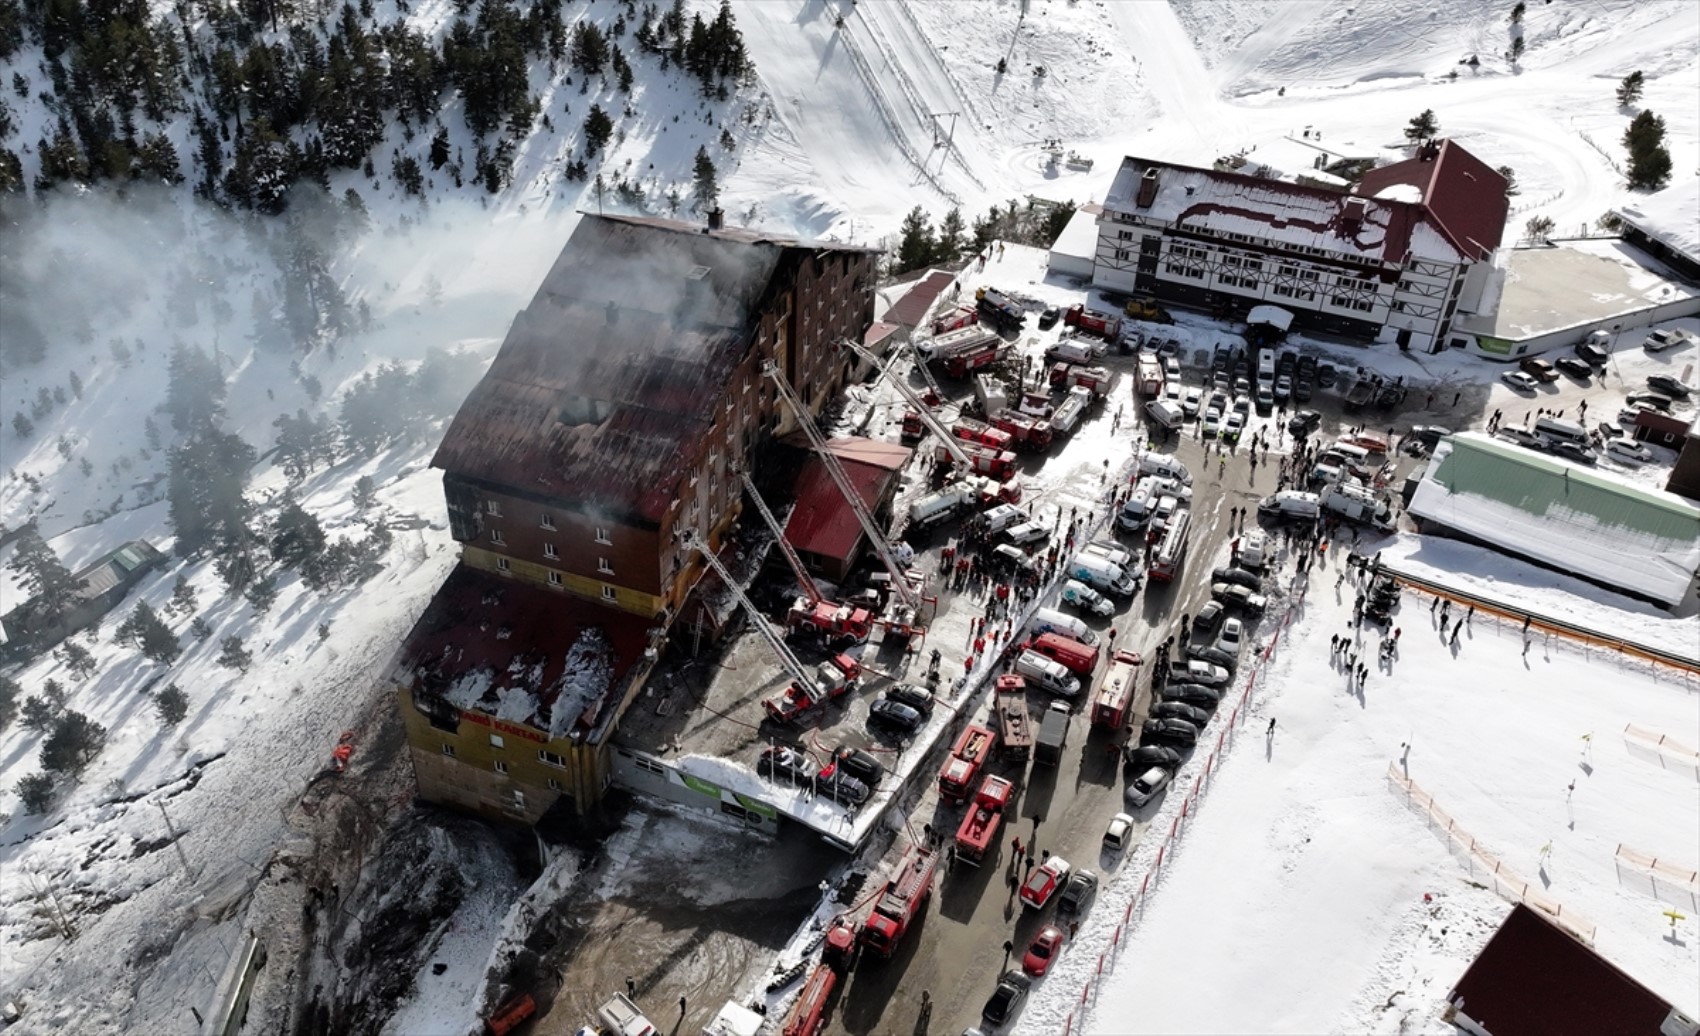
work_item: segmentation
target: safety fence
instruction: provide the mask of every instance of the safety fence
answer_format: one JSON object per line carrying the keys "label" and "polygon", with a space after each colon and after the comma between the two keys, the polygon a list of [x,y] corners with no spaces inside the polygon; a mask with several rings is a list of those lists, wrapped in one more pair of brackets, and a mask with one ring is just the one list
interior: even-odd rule
{"label": "safety fence", "polygon": [[1443,836],[1450,851],[1466,865],[1472,877],[1491,887],[1500,896],[1532,907],[1587,944],[1592,945],[1596,935],[1596,926],[1533,888],[1527,881],[1470,835],[1425,792],[1399,770],[1395,764],[1389,764],[1387,780],[1412,808],[1423,814],[1430,828]]}
{"label": "safety fence", "polygon": [[1700,781],[1700,753],[1658,732],[1639,727],[1633,724],[1627,724],[1623,731],[1624,744],[1631,755],[1672,771]]}
{"label": "safety fence", "polygon": [[[1140,880],[1138,891],[1129,901],[1112,932],[1109,946],[1100,952],[1094,969],[1084,983],[1064,1023],[1062,1036],[1071,1036],[1077,1023],[1084,1025],[1086,1011],[1100,989],[1105,978],[1112,974],[1122,947],[1130,940],[1133,928],[1163,872],[1165,865],[1198,809],[1234,736],[1249,719],[1252,696],[1264,668],[1276,652],[1282,635],[1298,613],[1304,594],[1302,588],[1285,613],[1269,642],[1256,656],[1244,687],[1231,705],[1225,702],[1218,710],[1218,716],[1226,715],[1215,740],[1165,830],[1154,857]],[[1146,834],[1159,829],[1155,824]]]}
{"label": "safety fence", "polygon": [[1661,902],[1672,905],[1686,904],[1691,911],[1700,913],[1700,873],[1691,866],[1674,864],[1668,860],[1639,851],[1620,844],[1613,856],[1620,885],[1645,892]]}

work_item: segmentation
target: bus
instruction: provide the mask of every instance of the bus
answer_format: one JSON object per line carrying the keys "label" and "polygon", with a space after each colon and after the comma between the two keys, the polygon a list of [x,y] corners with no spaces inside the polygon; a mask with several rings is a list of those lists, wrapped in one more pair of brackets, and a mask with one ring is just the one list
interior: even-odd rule
{"label": "bus", "polygon": [[1172,582],[1184,559],[1188,540],[1190,512],[1186,510],[1177,510],[1170,519],[1152,559],[1149,574],[1152,579],[1163,582]]}

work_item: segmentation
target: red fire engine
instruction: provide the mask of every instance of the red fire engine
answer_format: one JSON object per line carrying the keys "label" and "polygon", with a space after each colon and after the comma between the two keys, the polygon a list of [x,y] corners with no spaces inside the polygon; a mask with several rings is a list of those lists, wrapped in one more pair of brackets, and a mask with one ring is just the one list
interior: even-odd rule
{"label": "red fire engine", "polygon": [[784,1020],[780,1030],[781,1036],[817,1036],[824,1031],[830,996],[850,969],[855,955],[856,945],[854,929],[848,919],[838,916],[826,934],[821,961],[810,970],[801,993]]}
{"label": "red fire engine", "polygon": [[1093,725],[1115,730],[1124,726],[1136,692],[1141,660],[1135,652],[1119,651],[1114,653],[1100,685],[1093,697],[1091,707],[1091,721]]}
{"label": "red fire engine", "polygon": [[990,848],[994,846],[1002,822],[1003,812],[1013,795],[1014,785],[1004,778],[989,775],[983,781],[956,835],[956,860],[978,866]]}
{"label": "red fire engine", "polygon": [[889,959],[904,934],[924,907],[930,894],[938,858],[937,851],[917,847],[904,862],[896,877],[890,880],[876,900],[860,931],[861,945]]}
{"label": "red fire engine", "polygon": [[938,778],[941,796],[952,801],[960,801],[968,797],[981,769],[989,759],[998,742],[997,735],[990,729],[977,725],[970,725],[962,733],[953,747],[951,755],[943,765]]}
{"label": "red fire engine", "polygon": [[1014,437],[1010,433],[975,420],[962,417],[951,428],[953,436],[964,441],[998,451],[1005,451],[1010,449]]}
{"label": "red fire engine", "polygon": [[1122,324],[1121,318],[1112,314],[1086,308],[1081,304],[1075,304],[1065,311],[1064,322],[1066,326],[1074,327],[1085,332],[1112,339],[1119,335]]}

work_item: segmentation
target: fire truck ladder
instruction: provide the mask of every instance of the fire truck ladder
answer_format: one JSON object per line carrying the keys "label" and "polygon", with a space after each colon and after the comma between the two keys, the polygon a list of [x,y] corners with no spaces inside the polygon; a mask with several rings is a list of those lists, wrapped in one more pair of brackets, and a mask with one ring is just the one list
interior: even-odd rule
{"label": "fire truck ladder", "polygon": [[911,339],[909,348],[914,358],[915,365],[934,396],[943,402],[945,397],[931,373],[925,358],[920,355],[918,347]]}
{"label": "fire truck ladder", "polygon": [[796,414],[800,426],[851,509],[891,577],[893,589],[906,609],[914,616],[919,617],[922,600],[908,582],[908,578],[873,516],[866,506],[806,408],[775,363],[769,361],[764,364],[763,373],[773,381],[779,393]]}
{"label": "fire truck ladder", "polygon": [[824,599],[815,582],[806,570],[798,554],[785,538],[785,530],[768,507],[747,472],[739,471],[739,476],[746,490],[760,514],[776,536],[776,544],[793,571],[811,607]]}
{"label": "fire truck ladder", "polygon": [[747,596],[729,571],[715,554],[699,541],[693,530],[687,530],[680,534],[680,542],[688,549],[695,549],[738,600],[748,614],[753,625],[779,659],[784,669],[801,688],[813,697],[818,694],[819,686],[816,679],[790,649],[768,620]]}
{"label": "fire truck ladder", "polygon": [[898,354],[894,354],[893,359],[882,366],[876,355],[851,339],[840,339],[840,344],[853,352],[860,358],[873,364],[880,373],[905,399],[916,411],[926,427],[938,437],[954,461],[965,474],[974,474],[973,461],[962,448],[953,432],[939,421],[933,411],[915,391],[893,370]]}

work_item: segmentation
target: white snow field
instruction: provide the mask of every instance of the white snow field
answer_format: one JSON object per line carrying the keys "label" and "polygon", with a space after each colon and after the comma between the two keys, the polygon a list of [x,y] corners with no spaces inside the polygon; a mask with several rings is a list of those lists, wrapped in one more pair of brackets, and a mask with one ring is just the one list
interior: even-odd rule
{"label": "white snow field", "polygon": [[[1346,553],[1338,549],[1311,582],[1251,692],[1250,707],[1201,786],[1207,748],[1201,747],[1157,809],[1148,839],[1120,868],[1073,946],[1035,992],[1017,1030],[1024,1033],[1087,1032],[1451,1032],[1440,1016],[1444,995],[1508,910],[1487,868],[1458,851],[1388,774],[1405,775],[1453,821],[1456,840],[1474,839],[1481,857],[1501,861],[1501,883],[1524,883],[1594,941],[1597,951],[1691,1015],[1700,1007],[1700,937],[1690,899],[1620,882],[1614,855],[1621,844],[1692,870],[1700,861],[1700,790],[1693,771],[1660,767],[1623,736],[1629,724],[1692,745],[1700,725],[1700,678],[1540,637],[1524,653],[1520,624],[1473,618],[1454,647],[1429,611],[1433,598],[1407,591],[1397,614],[1399,656],[1390,673],[1375,662],[1381,633],[1367,625],[1357,641],[1371,673],[1360,693],[1330,659],[1330,636],[1347,634],[1357,584],[1334,585]],[[1448,559],[1472,580],[1504,580],[1503,559],[1485,553]],[[1178,830],[1142,899],[1124,919],[1172,826]],[[1188,978],[1202,969],[1232,996],[1201,996]],[[1389,560],[1409,551],[1415,537],[1398,537],[1386,546]],[[1268,643],[1282,619],[1272,615],[1258,630],[1258,643]],[[1672,942],[1666,910],[1673,905],[1685,915]],[[1206,734],[1222,734],[1230,720],[1226,704]],[[1689,621],[1690,642],[1700,644],[1700,627]]]}

